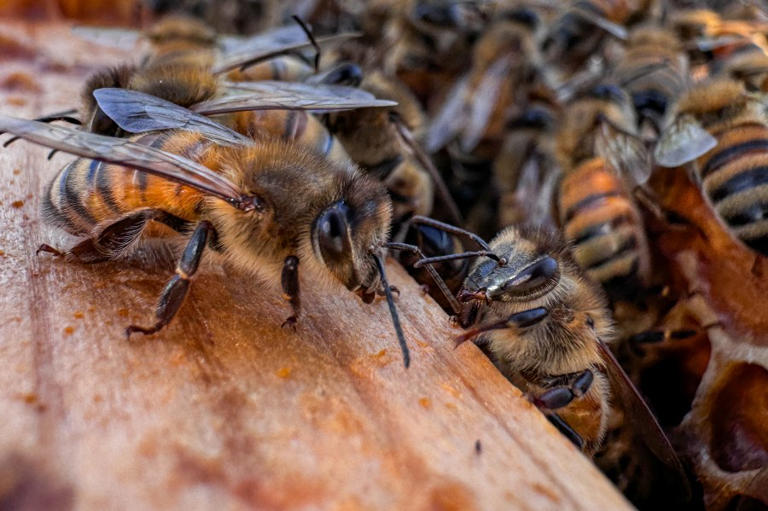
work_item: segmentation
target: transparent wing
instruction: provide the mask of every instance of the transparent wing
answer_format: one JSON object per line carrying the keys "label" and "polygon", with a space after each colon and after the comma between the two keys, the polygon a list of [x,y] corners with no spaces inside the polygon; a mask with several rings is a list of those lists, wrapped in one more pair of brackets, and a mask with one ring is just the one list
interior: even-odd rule
{"label": "transparent wing", "polygon": [[398,105],[395,101],[377,99],[374,95],[360,89],[341,85],[311,84],[296,82],[266,81],[256,82],[225,82],[226,88],[230,94],[194,105],[191,109],[202,114],[208,115],[248,110],[283,109],[295,109],[319,111],[335,111],[376,107],[390,107]]}
{"label": "transparent wing", "polygon": [[[219,59],[213,70],[215,74],[226,72],[233,69],[247,67],[261,61],[291,52],[299,51],[313,46],[299,27],[282,27],[269,33],[254,37],[231,50]],[[316,41],[320,48],[360,36],[362,34],[355,32],[346,33],[316,38]],[[302,37],[294,36],[297,29]]]}
{"label": "transparent wing", "polygon": [[488,123],[496,106],[501,89],[510,70],[511,66],[510,58],[502,57],[497,60],[488,68],[474,94],[467,127],[463,130],[461,140],[461,147],[463,151],[468,152],[475,148],[482,139]]}
{"label": "transparent wing", "polygon": [[97,27],[76,26],[72,28],[72,33],[81,39],[104,46],[125,49],[129,49],[137,45],[143,35],[139,31],[128,29]]}
{"label": "transparent wing", "polygon": [[646,183],[651,175],[652,167],[651,155],[644,143],[639,137],[619,129],[609,122],[603,122],[597,135],[596,152],[608,161],[626,182],[632,188]]}
{"label": "transparent wing", "polygon": [[573,8],[573,12],[577,14],[582,18],[617,38],[621,40],[627,40],[628,34],[626,28],[609,20],[604,17],[597,14],[581,8]]}
{"label": "transparent wing", "polygon": [[460,133],[464,120],[464,116],[465,112],[468,107],[467,102],[469,94],[469,76],[465,76],[456,82],[448,94],[445,101],[432,121],[427,135],[426,148],[429,153],[434,153],[451,141]]}
{"label": "transparent wing", "polygon": [[231,181],[202,165],[177,155],[124,139],[109,137],[69,128],[7,116],[0,114],[0,130],[41,145],[79,156],[117,164],[133,169],[139,170],[192,187],[206,193],[223,199],[238,207],[242,207],[244,198],[242,194]]}
{"label": "transparent wing", "polygon": [[215,142],[222,145],[247,144],[253,142],[248,138],[204,116],[170,102],[149,94],[120,88],[102,88],[96,90],[93,94],[100,108],[125,131],[132,133],[142,133],[152,131],[170,129],[180,129],[188,131],[198,132]]}
{"label": "transparent wing", "polygon": [[650,409],[609,348],[605,343],[598,339],[597,344],[606,368],[608,376],[612,384],[612,388],[618,393],[627,414],[631,419],[632,424],[641,435],[642,440],[655,456],[666,465],[678,473],[690,497],[690,490],[683,466],[666,435]]}
{"label": "transparent wing", "polygon": [[665,167],[676,167],[692,161],[717,146],[717,140],[696,121],[688,116],[681,116],[663,131],[654,149],[654,157],[658,165]]}
{"label": "transparent wing", "polygon": [[535,150],[532,155],[526,160],[521,169],[517,184],[514,191],[515,200],[526,214],[526,222],[538,226],[545,226],[552,229],[556,228],[552,206],[556,203],[555,198],[560,175],[560,170],[551,159]]}

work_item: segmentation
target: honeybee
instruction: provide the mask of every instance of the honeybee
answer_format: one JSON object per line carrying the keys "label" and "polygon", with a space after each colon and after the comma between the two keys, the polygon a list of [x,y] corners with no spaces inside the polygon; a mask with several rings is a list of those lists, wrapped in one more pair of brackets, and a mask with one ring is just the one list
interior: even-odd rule
{"label": "honeybee", "polygon": [[620,298],[647,286],[650,278],[650,254],[642,218],[632,194],[634,188],[647,182],[651,170],[649,154],[645,146],[635,135],[636,121],[632,104],[627,94],[618,85],[604,84],[591,89],[586,96],[575,101],[566,108],[556,140],[557,155],[563,174],[558,193],[558,207],[560,222],[565,238],[573,247],[573,258],[589,278],[601,284],[612,297]]}
{"label": "honeybee", "polygon": [[550,106],[542,103],[530,105],[520,116],[507,123],[506,129],[507,133],[501,151],[493,163],[494,181],[499,194],[498,220],[499,226],[518,225],[524,222],[553,229],[557,226],[553,206],[560,177],[560,169],[554,156],[554,127],[556,120],[556,114]]}
{"label": "honeybee", "polygon": [[[453,255],[457,258],[483,256],[473,264],[458,298],[466,307],[460,320],[464,327],[475,325],[457,339],[457,344],[474,338],[484,348],[502,373],[524,392],[552,421],[561,431],[587,454],[593,454],[600,445],[606,430],[612,389],[621,397],[625,408],[652,451],[669,465],[681,469],[680,463],[660,426],[605,343],[612,339],[612,321],[600,288],[589,281],[570,257],[566,243],[540,229],[510,226],[499,233],[489,244],[478,243],[483,250]],[[427,219],[414,219],[456,233],[462,230]],[[418,266],[429,264],[435,259],[422,259]]]}
{"label": "honeybee", "polygon": [[[357,172],[355,168],[334,163],[301,146],[272,139],[243,142],[242,136],[230,130],[229,146],[212,143],[204,134],[162,130],[130,140],[107,137],[69,128],[0,115],[0,129],[33,142],[82,156],[64,167],[50,183],[43,201],[43,213],[47,220],[84,240],[64,253],[44,244],[40,249],[85,262],[119,258],[144,239],[180,233],[189,237],[172,279],[165,288],[158,303],[155,323],[150,326],[129,325],[125,334],[158,332],[170,322],[181,306],[205,249],[209,244],[225,260],[273,285],[280,280],[283,293],[294,311],[283,325],[295,325],[300,314],[299,266],[319,279],[335,278],[369,304],[378,292],[386,295],[407,368],[409,356],[382,263],[391,220],[391,204],[383,185]],[[222,125],[219,130],[221,137],[228,131]]]}
{"label": "honeybee", "polygon": [[484,33],[473,47],[472,66],[468,73],[457,81],[445,99],[430,125],[426,145],[428,152],[435,152],[457,138],[461,153],[489,161],[495,157],[501,143],[506,122],[516,114],[515,106],[526,102],[530,91],[540,83],[539,68],[541,64],[536,35],[540,20],[534,10],[527,8],[518,8],[503,13]]}
{"label": "honeybee", "polygon": [[696,86],[682,96],[676,104],[671,116],[671,122],[663,132],[654,150],[657,163],[664,167],[677,167],[688,163],[694,181],[698,184],[717,216],[736,238],[759,254],[768,255],[768,201],[763,199],[763,185],[768,179],[765,165],[768,160],[768,122],[765,111],[765,97],[748,93],[742,83],[725,78]]}
{"label": "honeybee", "polygon": [[644,2],[632,0],[572,0],[564,7],[556,20],[552,23],[542,48],[548,62],[568,75],[583,66],[587,59],[598,53],[607,34],[622,40],[627,40],[627,31],[624,25],[637,15],[646,12]]}
{"label": "honeybee", "polygon": [[637,115],[639,133],[647,133],[649,137],[657,138],[667,108],[688,86],[689,67],[687,57],[680,42],[672,31],[656,26],[642,26],[632,30],[629,35],[626,50],[612,73],[613,81],[622,85],[623,89],[630,95]]}

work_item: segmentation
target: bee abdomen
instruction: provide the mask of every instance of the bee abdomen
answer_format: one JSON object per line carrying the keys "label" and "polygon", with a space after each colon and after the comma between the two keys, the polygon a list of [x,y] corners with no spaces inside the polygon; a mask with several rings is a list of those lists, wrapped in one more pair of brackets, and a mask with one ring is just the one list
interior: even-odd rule
{"label": "bee abdomen", "polygon": [[566,240],[571,244],[574,259],[590,278],[602,284],[609,292],[628,291],[646,283],[648,277],[650,257],[641,218],[633,202],[620,181],[601,158],[595,158],[580,165],[565,177],[561,185],[559,202],[562,226]]}
{"label": "bee abdomen", "polygon": [[[158,177],[116,164],[108,164],[96,160],[78,159],[63,167],[50,183],[42,203],[43,214],[47,221],[75,235],[91,234],[97,225],[116,220],[133,210],[144,208],[159,209],[183,220],[191,220],[197,216],[197,207],[202,199],[199,192]],[[202,137],[192,134],[167,133],[147,135],[138,139],[161,149],[173,144],[173,153],[194,159],[202,149]]]}
{"label": "bee abdomen", "polygon": [[741,241],[763,255],[768,255],[768,129],[764,126],[752,125],[733,128],[720,135],[718,146],[706,156],[698,165],[703,190],[711,202],[716,213]]}

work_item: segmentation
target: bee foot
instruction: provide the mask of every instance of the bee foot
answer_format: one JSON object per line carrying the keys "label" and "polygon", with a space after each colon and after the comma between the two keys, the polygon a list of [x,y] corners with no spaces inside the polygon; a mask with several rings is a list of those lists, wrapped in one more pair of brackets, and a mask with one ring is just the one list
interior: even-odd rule
{"label": "bee foot", "polygon": [[65,253],[47,244],[41,244],[36,251],[35,255],[39,255],[42,252],[50,253],[57,257],[61,257],[65,256]]}
{"label": "bee foot", "polygon": [[131,336],[134,332],[139,332],[145,335],[150,335],[157,332],[161,329],[163,325],[156,325],[152,327],[147,328],[136,325],[129,325],[125,330],[126,337],[129,341]]}
{"label": "bee foot", "polygon": [[289,317],[281,324],[281,328],[289,328],[294,331],[296,330],[297,323],[298,319],[297,316],[293,315]]}

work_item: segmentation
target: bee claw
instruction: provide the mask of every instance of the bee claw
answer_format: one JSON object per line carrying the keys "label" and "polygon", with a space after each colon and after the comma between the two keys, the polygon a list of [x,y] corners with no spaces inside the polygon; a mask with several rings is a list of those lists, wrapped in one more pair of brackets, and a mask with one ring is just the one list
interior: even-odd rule
{"label": "bee claw", "polygon": [[148,328],[143,327],[136,325],[129,325],[125,330],[126,339],[130,340],[132,333],[139,332],[145,335],[150,335],[160,330],[160,326],[155,326]]}
{"label": "bee claw", "polygon": [[47,244],[42,244],[36,249],[35,255],[39,255],[41,252],[45,252],[50,253],[57,257],[62,257],[66,255],[59,250]]}

